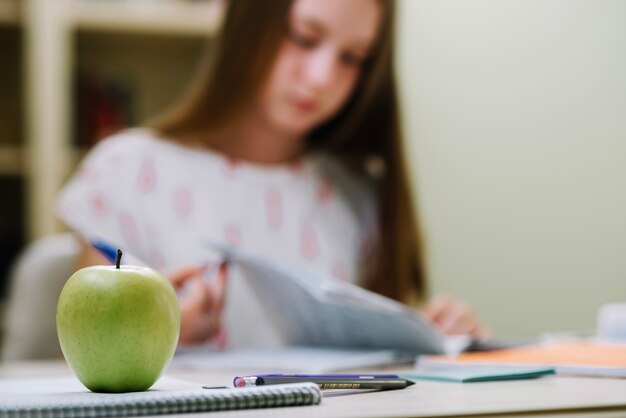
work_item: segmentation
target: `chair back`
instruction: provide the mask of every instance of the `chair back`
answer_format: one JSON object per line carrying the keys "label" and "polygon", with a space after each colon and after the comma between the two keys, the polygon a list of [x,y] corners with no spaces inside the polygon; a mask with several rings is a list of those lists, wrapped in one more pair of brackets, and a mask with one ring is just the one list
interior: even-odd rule
{"label": "chair back", "polygon": [[1,354],[2,361],[12,361],[42,359],[58,359],[63,357],[56,334],[56,307],[58,298],[66,281],[75,270],[76,258],[80,251],[80,243],[71,233],[48,236],[38,240],[28,246],[17,259],[10,274],[8,301],[7,309],[4,316],[4,331]]}

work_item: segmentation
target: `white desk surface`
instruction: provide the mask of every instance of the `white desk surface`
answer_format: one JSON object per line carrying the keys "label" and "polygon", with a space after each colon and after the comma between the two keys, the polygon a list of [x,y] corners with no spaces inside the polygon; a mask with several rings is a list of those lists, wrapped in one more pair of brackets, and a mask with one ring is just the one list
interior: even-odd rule
{"label": "white desk surface", "polygon": [[[626,379],[577,378],[551,376],[530,380],[462,384],[421,381],[407,389],[385,392],[373,392],[353,395],[324,397],[320,405],[303,407],[261,409],[207,413],[206,417],[323,417],[328,418],[367,417],[473,417],[481,416],[498,417],[571,417],[580,418],[603,417],[607,418],[626,417]],[[0,365],[0,378],[15,377],[41,377],[66,376],[72,373],[63,362],[29,362]],[[234,373],[222,372],[197,372],[170,370],[167,375],[210,385],[221,386],[230,384]],[[176,417],[204,416],[200,414],[189,415],[183,414]]]}

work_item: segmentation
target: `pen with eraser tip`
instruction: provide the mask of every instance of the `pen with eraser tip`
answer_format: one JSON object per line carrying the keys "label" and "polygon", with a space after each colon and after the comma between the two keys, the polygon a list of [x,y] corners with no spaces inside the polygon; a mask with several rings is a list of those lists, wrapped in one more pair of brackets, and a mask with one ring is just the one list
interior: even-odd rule
{"label": "pen with eraser tip", "polygon": [[298,374],[294,375],[280,374],[272,374],[268,375],[242,376],[234,377],[233,386],[237,388],[267,385],[308,382],[316,383],[322,389],[371,389],[384,390],[401,389],[413,385],[415,382],[401,378],[396,375],[386,374],[381,375],[374,374],[358,375],[350,374],[344,375],[340,374],[326,375],[306,375]]}

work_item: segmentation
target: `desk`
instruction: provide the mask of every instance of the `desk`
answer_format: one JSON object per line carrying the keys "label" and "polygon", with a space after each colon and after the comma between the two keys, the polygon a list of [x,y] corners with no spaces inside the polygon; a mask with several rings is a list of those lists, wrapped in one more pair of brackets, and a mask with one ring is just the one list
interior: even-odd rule
{"label": "desk", "polygon": [[[480,416],[499,417],[566,417],[583,418],[600,417],[607,418],[626,417],[626,379],[610,379],[576,378],[550,376],[532,380],[462,384],[422,381],[404,390],[384,392],[374,392],[354,395],[325,397],[319,406],[247,410],[205,414],[210,418],[231,417],[295,417],[301,418],[314,417],[337,418],[360,417],[474,417]],[[11,377],[43,377],[66,376],[72,373],[63,362],[29,362],[0,365],[0,378]],[[169,370],[169,376],[215,386],[229,384],[234,373],[222,372],[195,372],[179,370]],[[174,415],[181,418],[198,417],[202,414],[188,415]]]}

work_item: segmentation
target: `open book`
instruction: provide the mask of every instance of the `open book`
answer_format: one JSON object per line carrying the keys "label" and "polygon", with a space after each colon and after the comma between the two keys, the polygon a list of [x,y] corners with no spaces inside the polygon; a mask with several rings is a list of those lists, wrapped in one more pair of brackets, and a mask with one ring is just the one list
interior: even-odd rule
{"label": "open book", "polygon": [[[207,247],[229,261],[229,282],[225,316],[231,341],[239,341],[230,346],[231,350],[225,353],[212,353],[208,357],[206,347],[179,350],[173,364],[185,367],[210,369],[224,367],[257,370],[325,372],[412,361],[418,354],[442,354],[442,337],[419,313],[397,302],[354,285],[297,268],[291,265],[211,242]],[[91,240],[91,244],[111,260],[115,258],[115,247],[100,241]],[[124,258],[132,264],[146,265],[126,252]]]}
{"label": "open book", "polygon": [[296,268],[288,264],[260,257],[243,251],[212,244],[213,248],[224,254],[231,266],[237,268],[262,305],[268,317],[274,325],[283,343],[290,346],[324,347],[329,348],[391,350],[413,355],[442,353],[441,337],[434,329],[418,312],[407,307],[402,304],[349,283],[339,281]]}

